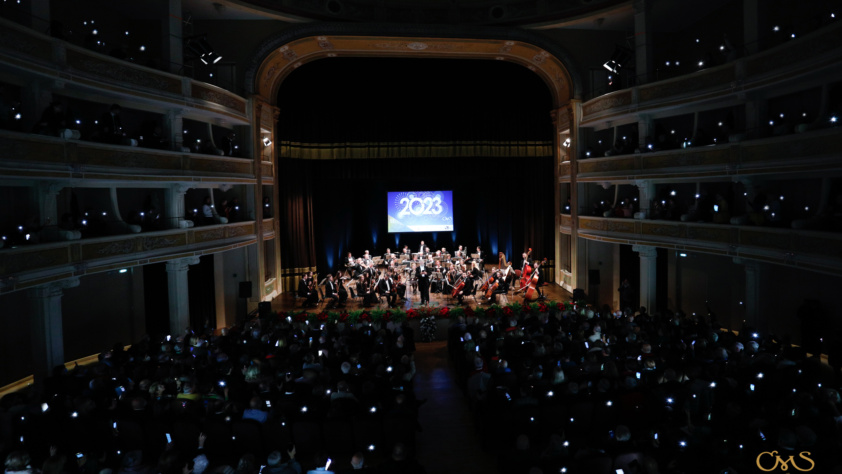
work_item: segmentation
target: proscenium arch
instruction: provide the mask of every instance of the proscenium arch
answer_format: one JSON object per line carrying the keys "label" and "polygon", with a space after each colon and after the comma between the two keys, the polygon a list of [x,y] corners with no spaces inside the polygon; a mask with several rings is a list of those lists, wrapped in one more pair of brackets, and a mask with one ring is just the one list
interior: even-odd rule
{"label": "proscenium arch", "polygon": [[[569,132],[575,146],[576,139],[574,115],[582,96],[582,81],[575,64],[559,45],[537,32],[513,28],[435,26],[412,26],[389,24],[351,24],[311,23],[290,28],[263,42],[253,55],[245,76],[246,91],[252,96],[253,150],[264,149],[262,141],[267,137],[275,137],[278,109],[277,94],[284,79],[294,70],[308,62],[335,57],[380,57],[473,59],[509,61],[527,68],[539,76],[549,88],[553,102],[550,116],[555,126],[553,153],[555,182],[558,183],[562,150],[560,137],[562,132]],[[276,268],[282,282],[275,287],[280,291],[296,287],[298,275],[313,268],[292,268],[283,264],[279,241],[275,238]],[[554,250],[555,279],[560,282],[561,270],[561,234],[556,230]],[[278,180],[273,168],[265,163],[255,168],[258,181],[262,182],[265,172],[273,172],[272,181],[277,194]],[[555,185],[554,229],[560,229],[560,188]],[[274,147],[267,146],[261,161],[277,164]],[[261,186],[255,188],[255,202],[262,202]],[[276,236],[280,236],[279,219],[275,218],[273,224]],[[262,221],[258,220],[258,231],[262,232]],[[276,203],[274,216],[280,216]]]}
{"label": "proscenium arch", "polygon": [[255,53],[245,78],[249,92],[268,105],[275,105],[279,88],[284,79],[294,70],[306,63],[332,57],[381,57],[479,59],[509,61],[527,68],[540,76],[551,92],[554,110],[566,106],[570,99],[581,99],[581,80],[574,65],[566,52],[553,42],[535,32],[511,28],[423,26],[411,27],[400,25],[357,25],[316,23],[291,28],[264,42]]}

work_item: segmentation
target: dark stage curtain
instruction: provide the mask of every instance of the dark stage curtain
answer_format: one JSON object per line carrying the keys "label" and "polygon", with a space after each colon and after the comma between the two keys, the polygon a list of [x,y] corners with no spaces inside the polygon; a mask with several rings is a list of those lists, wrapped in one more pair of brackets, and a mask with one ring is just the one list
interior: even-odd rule
{"label": "dark stage curtain", "polygon": [[[316,266],[321,274],[343,268],[343,258],[349,250],[358,257],[367,249],[374,255],[381,255],[388,246],[395,253],[406,244],[415,250],[422,239],[431,249],[445,247],[451,250],[462,244],[471,252],[479,244],[495,263],[501,249],[516,266],[526,247],[533,247],[533,258],[554,258],[553,157],[517,158],[477,158],[374,159],[362,160],[307,160],[279,159],[282,200],[282,264],[285,269]],[[387,229],[386,192],[403,190],[453,190],[455,232],[388,234]]]}
{"label": "dark stage curtain", "polygon": [[316,265],[316,256],[313,203],[313,187],[317,180],[312,179],[312,170],[310,164],[302,160],[281,160],[283,167],[280,176],[281,186],[280,190],[281,230],[281,246],[283,258],[283,268],[287,269],[296,268],[304,268]]}

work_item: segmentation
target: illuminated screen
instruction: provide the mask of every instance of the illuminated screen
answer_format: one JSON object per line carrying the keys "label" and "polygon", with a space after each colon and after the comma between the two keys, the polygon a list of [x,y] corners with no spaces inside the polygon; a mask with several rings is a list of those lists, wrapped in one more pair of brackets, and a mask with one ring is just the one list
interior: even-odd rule
{"label": "illuminated screen", "polygon": [[452,199],[452,191],[400,191],[400,192],[387,192],[388,233],[454,231]]}

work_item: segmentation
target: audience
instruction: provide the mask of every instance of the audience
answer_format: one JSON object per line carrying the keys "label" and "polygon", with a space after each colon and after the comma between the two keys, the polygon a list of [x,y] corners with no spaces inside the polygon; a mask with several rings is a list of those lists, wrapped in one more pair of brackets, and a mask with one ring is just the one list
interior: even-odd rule
{"label": "audience", "polygon": [[[602,313],[589,310],[550,315],[513,314],[496,321],[455,322],[448,334],[450,353],[471,404],[486,448],[499,451],[500,472],[515,473],[539,469],[543,472],[610,472],[623,468],[625,473],[753,471],[757,453],[775,450],[797,454],[806,450],[824,473],[839,465],[837,451],[842,446],[839,386],[842,379],[816,358],[789,343],[789,336],[762,335],[748,325],[736,333],[719,328],[714,315],[699,318],[665,311],[650,315],[645,311],[612,313],[608,307]],[[490,351],[464,347],[470,333],[473,341],[486,340]],[[479,386],[486,366],[490,377],[483,398]]]}
{"label": "audience", "polygon": [[[412,333],[402,326],[365,323],[312,325],[289,318],[272,317],[253,320],[221,332],[187,330],[184,334],[152,338],[147,337],[124,351],[121,343],[101,355],[99,363],[67,371],[61,366],[44,383],[43,391],[16,392],[0,399],[0,445],[6,457],[6,472],[30,474],[33,465],[44,466],[44,472],[99,474],[103,469],[128,474],[202,472],[257,474],[261,465],[271,474],[296,473],[324,467],[329,456],[332,460],[331,470],[364,468],[368,457],[372,466],[397,466],[403,472],[424,472],[412,457],[419,404],[413,393]],[[24,421],[12,422],[11,414],[25,413]],[[348,436],[336,437],[336,428]],[[366,450],[365,458],[354,451]]]}

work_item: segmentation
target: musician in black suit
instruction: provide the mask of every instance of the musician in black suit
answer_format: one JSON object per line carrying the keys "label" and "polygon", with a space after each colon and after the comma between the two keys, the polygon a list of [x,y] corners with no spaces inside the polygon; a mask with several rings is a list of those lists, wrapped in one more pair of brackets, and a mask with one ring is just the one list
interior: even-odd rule
{"label": "musician in black suit", "polygon": [[337,290],[338,302],[337,301],[338,306],[344,307],[347,301],[348,297],[348,290],[341,279],[341,272],[337,272],[337,274],[333,281],[336,286]]}
{"label": "musician in black suit", "polygon": [[301,307],[315,306],[318,301],[318,295],[315,289],[315,283],[312,272],[308,272],[300,281],[299,286],[298,295],[306,300]]}
{"label": "musician in black suit", "polygon": [[381,295],[386,298],[389,306],[391,308],[395,307],[397,292],[396,286],[393,278],[390,271],[379,281],[381,282],[377,285]]}
{"label": "musician in black suit", "polygon": [[336,306],[338,302],[338,289],[332,274],[330,274],[325,282],[324,287],[324,298],[330,300],[326,308],[332,308]]}
{"label": "musician in black suit", "polygon": [[465,283],[462,289],[457,293],[458,303],[462,306],[464,297],[474,294],[476,290],[474,277],[471,272],[467,272],[463,274],[463,278],[465,279]]}
{"label": "musician in black suit", "polygon": [[491,299],[492,304],[498,303],[499,299],[498,295],[507,294],[509,289],[509,285],[504,277],[503,272],[498,270],[495,276],[495,280],[498,284],[497,288],[493,293]]}
{"label": "musician in black suit", "polygon": [[427,267],[425,262],[422,260],[416,270],[416,277],[421,295],[421,304],[429,304],[430,296],[430,277],[429,272],[431,269]]}

